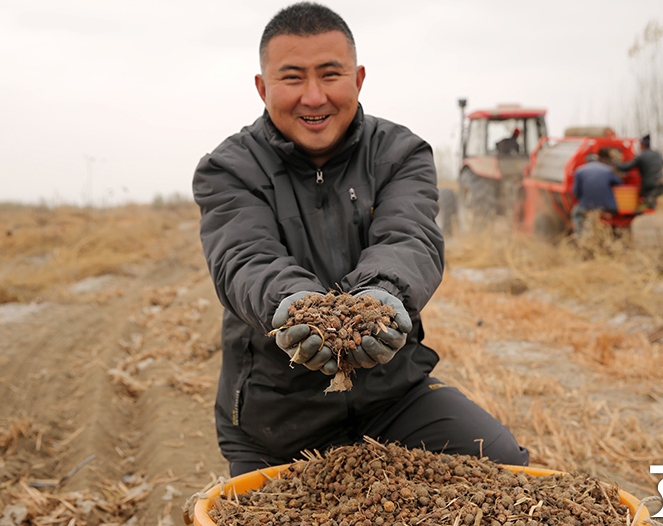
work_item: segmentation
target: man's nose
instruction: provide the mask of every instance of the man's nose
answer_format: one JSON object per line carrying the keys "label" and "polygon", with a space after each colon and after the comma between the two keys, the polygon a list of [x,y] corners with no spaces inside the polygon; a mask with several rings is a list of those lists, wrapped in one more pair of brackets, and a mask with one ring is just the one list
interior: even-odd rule
{"label": "man's nose", "polygon": [[302,96],[300,101],[303,105],[311,107],[317,107],[326,103],[327,99],[322,83],[317,79],[311,79],[306,82]]}

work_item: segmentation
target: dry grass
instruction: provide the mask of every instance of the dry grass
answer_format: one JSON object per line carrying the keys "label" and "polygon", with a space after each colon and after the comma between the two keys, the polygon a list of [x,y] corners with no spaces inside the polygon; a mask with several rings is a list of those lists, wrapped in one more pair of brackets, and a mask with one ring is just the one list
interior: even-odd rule
{"label": "dry grass", "polygon": [[[648,465],[663,462],[663,437],[658,416],[639,409],[619,397],[622,390],[663,403],[659,364],[663,362],[663,345],[649,334],[627,331],[604,322],[618,312],[648,316],[660,325],[663,318],[660,258],[628,249],[628,240],[604,239],[579,246],[567,240],[554,246],[506,232],[495,232],[451,242],[447,251],[448,269],[506,267],[525,290],[546,292],[547,300],[532,294],[497,294],[483,283],[469,284],[447,273],[443,285],[425,311],[426,343],[441,354],[442,380],[456,386],[510,427],[517,439],[530,450],[532,464],[566,471],[581,470],[609,481],[616,477],[641,490],[641,495],[654,494],[657,481],[648,471]],[[191,244],[194,237],[180,238],[179,224],[199,219],[193,204],[173,208],[129,207],[107,210],[24,208],[0,208],[0,301],[31,301],[40,296],[63,295],[66,285],[90,276],[130,272],[132,264],[168,257],[174,243],[186,243],[187,251],[200,256],[200,246]],[[124,352],[107,374],[124,390],[136,397],[154,381],[164,382],[202,404],[211,402],[200,393],[215,383],[209,372],[210,340],[196,323],[210,305],[199,300],[185,300],[174,286],[145,289],[141,310],[129,320],[140,329],[119,342]],[[142,477],[133,482],[102,485],[103,499],[92,493],[50,495],[41,493],[25,483],[15,486],[5,502],[12,502],[32,523],[123,522],[153,489]],[[518,368],[487,348],[497,343],[526,342],[559,354],[559,368],[571,361],[586,379],[572,388],[534,363],[529,369]],[[44,432],[27,420],[15,420],[0,429],[0,451],[7,457],[22,439],[40,446]],[[598,377],[606,388],[614,386],[613,398],[598,396],[589,379]],[[210,280],[202,264],[195,279]],[[147,375],[142,366],[153,361],[158,362]],[[91,508],[96,520],[81,512],[83,508]]]}
{"label": "dry grass", "polygon": [[[53,494],[38,490],[22,480],[18,486],[5,490],[3,497],[12,503],[6,506],[3,513],[7,524],[31,524],[40,525],[63,524],[73,525],[78,524],[123,524],[128,522],[135,513],[136,507],[150,495],[161,481],[148,481],[139,476],[134,476],[129,483],[108,481],[100,484],[100,491],[87,490],[72,492],[60,492]],[[169,519],[173,504],[169,502],[164,506],[163,517],[158,517],[159,523],[164,519]]]}
{"label": "dry grass", "polygon": [[[25,222],[14,221],[15,233],[32,226],[36,230],[44,231],[57,224],[65,230],[56,240],[43,244],[54,251],[60,243],[69,244],[82,224],[86,225],[85,239],[96,240],[101,251],[111,247],[122,255],[121,266],[111,272],[125,272],[127,262],[151,269],[153,260],[173,257],[172,273],[182,272],[186,279],[178,286],[150,286],[143,289],[135,310],[126,313],[126,325],[135,329],[117,342],[122,350],[107,372],[112,382],[119,386],[118,394],[136,397],[155,384],[171,386],[198,404],[210,404],[210,390],[218,380],[208,372],[218,370],[218,335],[220,331],[220,317],[213,315],[214,330],[205,327],[203,314],[213,307],[210,301],[196,295],[187,297],[188,288],[209,279],[197,240],[197,229],[190,227],[190,222],[198,219],[198,212],[190,206],[173,209],[143,207],[89,211],[91,217],[64,209],[39,211],[50,221],[31,225],[29,214],[21,217]],[[58,461],[83,428],[78,429],[60,441],[30,418],[13,418],[0,424],[0,472],[7,468],[0,485],[0,510],[7,524],[65,525],[108,524],[142,524],[151,521],[166,525],[176,523],[182,509],[176,504],[179,493],[171,484],[179,479],[173,476],[146,479],[141,466],[120,481],[111,480],[93,465],[86,468],[97,472],[95,486],[77,491],[66,491],[62,482],[67,476],[53,479],[53,474],[61,471]],[[95,259],[89,251],[79,249],[79,260],[59,258],[57,262],[83,274]],[[14,259],[23,260],[23,251],[31,254],[32,246],[28,239],[38,234],[34,231],[13,240]],[[147,507],[156,490],[160,492],[161,511],[146,519],[138,519],[139,509]],[[57,288],[45,283],[39,294],[56,294]],[[13,261],[2,252],[2,263],[5,267]],[[86,464],[90,458],[76,466],[71,475]],[[176,249],[186,255],[170,254]],[[115,450],[123,458],[122,450],[116,446]],[[189,262],[189,253],[198,256]]]}
{"label": "dry grass", "polygon": [[[595,321],[557,304],[545,302],[535,298],[516,296],[504,297],[482,291],[480,286],[472,288],[449,277],[438,293],[454,302],[469,307],[480,315],[483,329],[479,339],[510,340],[520,340],[543,343],[575,351],[576,357],[589,367],[595,367],[621,378],[640,379],[656,379],[659,374],[653,364],[659,363],[663,356],[662,345],[649,340],[642,332],[627,334],[620,329],[606,326],[602,319]],[[465,351],[460,359],[467,359]]]}
{"label": "dry grass", "polygon": [[575,300],[604,311],[625,311],[653,316],[659,323],[663,323],[663,254],[653,251],[649,253],[633,249],[628,242],[628,237],[617,238],[610,236],[602,229],[577,242],[572,238],[566,238],[554,245],[531,237],[511,233],[507,231],[500,232],[490,231],[453,241],[447,255],[448,267],[470,267],[475,268],[506,267],[530,289],[543,289],[562,299]]}
{"label": "dry grass", "polygon": [[[450,280],[449,287],[443,286],[439,293],[459,309],[481,313],[482,325],[477,328],[476,323],[461,330],[443,327],[448,314],[431,303],[425,311],[426,343],[440,353],[443,372],[442,380],[459,388],[469,397],[509,427],[519,441],[530,450],[532,464],[564,471],[580,470],[609,481],[617,477],[637,488],[645,495],[654,494],[657,479],[648,473],[648,465],[663,458],[663,436],[660,429],[660,414],[634,411],[630,400],[620,400],[620,395],[631,388],[634,397],[663,401],[658,364],[663,356],[662,346],[614,331],[601,332],[601,324],[581,320],[566,311],[555,311],[554,307],[515,297],[500,303],[500,295],[478,291],[466,294],[460,293],[461,286]],[[518,351],[520,342],[540,342],[551,353],[559,352],[559,363],[569,360],[575,363],[579,386],[563,385],[560,380],[533,361],[525,368],[516,366],[485,349],[497,341]],[[602,397],[603,391],[595,392],[591,382],[598,377],[606,390],[615,385],[610,397]],[[636,348],[627,344],[642,341],[642,346]],[[609,348],[610,360],[605,360],[605,348]],[[584,345],[586,341],[595,341],[594,345]]]}
{"label": "dry grass", "polygon": [[[524,290],[545,292],[519,295],[496,294],[489,283],[468,284],[448,273],[436,295],[423,314],[427,330],[426,343],[440,352],[446,381],[454,385],[510,427],[520,442],[530,449],[532,464],[566,471],[581,470],[606,480],[621,479],[646,494],[655,494],[656,478],[648,473],[649,464],[663,460],[663,437],[660,426],[661,412],[633,407],[633,400],[646,400],[652,409],[663,402],[659,364],[663,363],[663,345],[657,332],[629,331],[619,325],[605,322],[618,313],[641,317],[660,327],[663,319],[663,286],[660,258],[630,249],[628,240],[611,237],[588,238],[579,244],[566,239],[556,246],[518,235],[492,232],[451,242],[447,256],[448,268],[508,268]],[[498,343],[517,352],[522,342],[558,354],[549,363],[556,375],[532,361],[525,370],[486,350]],[[566,361],[572,362],[578,385],[563,385],[558,379]],[[604,390],[596,391],[591,382],[600,382]],[[632,400],[620,400],[620,395],[630,393]]]}
{"label": "dry grass", "polygon": [[198,211],[192,203],[183,203],[176,206],[156,208],[135,205],[106,209],[83,209],[67,207],[49,208],[24,207],[5,205],[0,207],[0,303],[35,301],[47,294],[62,295],[65,286],[85,278],[110,274],[123,274],[131,271],[131,265],[150,259],[154,260],[166,257],[181,222],[198,218]]}
{"label": "dry grass", "polygon": [[16,418],[11,420],[0,426],[0,451],[3,457],[7,457],[15,452],[18,442],[23,438],[30,438],[36,441],[35,449],[39,451],[41,442],[41,436],[43,432],[31,419],[25,418]]}

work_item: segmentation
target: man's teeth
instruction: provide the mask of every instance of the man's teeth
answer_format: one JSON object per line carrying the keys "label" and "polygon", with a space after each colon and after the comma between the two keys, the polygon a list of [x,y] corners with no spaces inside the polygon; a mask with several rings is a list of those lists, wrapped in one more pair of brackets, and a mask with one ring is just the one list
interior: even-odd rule
{"label": "man's teeth", "polygon": [[328,116],[303,116],[302,118],[307,122],[311,123],[315,123],[323,121]]}

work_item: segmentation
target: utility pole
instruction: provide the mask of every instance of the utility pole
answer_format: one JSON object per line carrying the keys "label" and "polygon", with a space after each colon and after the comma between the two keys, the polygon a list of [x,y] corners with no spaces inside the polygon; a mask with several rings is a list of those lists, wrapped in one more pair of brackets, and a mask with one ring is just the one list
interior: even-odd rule
{"label": "utility pole", "polygon": [[464,134],[465,112],[465,108],[467,104],[467,99],[461,98],[457,100],[460,111],[460,115],[461,119],[460,124],[460,130],[459,134],[460,140],[458,162],[458,174],[460,174],[460,171],[464,154]]}
{"label": "utility pole", "polygon": [[89,155],[84,153],[83,155],[86,165],[86,189],[84,192],[84,201],[84,205],[91,207],[93,198],[92,194],[93,188],[93,166],[96,161],[96,157]]}

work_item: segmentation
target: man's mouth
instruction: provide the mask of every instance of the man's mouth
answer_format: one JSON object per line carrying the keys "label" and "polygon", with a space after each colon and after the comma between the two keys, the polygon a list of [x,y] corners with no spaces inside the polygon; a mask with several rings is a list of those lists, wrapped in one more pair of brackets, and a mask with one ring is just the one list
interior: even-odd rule
{"label": "man's mouth", "polygon": [[330,115],[324,115],[320,116],[303,116],[300,118],[306,122],[306,123],[311,124],[318,124],[322,122],[327,119]]}

